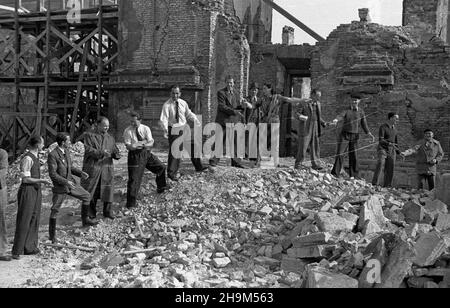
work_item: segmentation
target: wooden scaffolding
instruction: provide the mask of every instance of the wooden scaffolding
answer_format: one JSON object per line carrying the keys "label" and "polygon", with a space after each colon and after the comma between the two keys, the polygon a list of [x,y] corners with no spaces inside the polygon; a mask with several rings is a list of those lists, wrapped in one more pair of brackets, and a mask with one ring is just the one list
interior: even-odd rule
{"label": "wooden scaffolding", "polygon": [[[108,94],[105,89],[109,82],[109,74],[114,71],[118,55],[118,5],[103,5],[103,1],[99,0],[95,6],[80,10],[81,23],[72,23],[68,16],[68,10],[52,10],[51,5],[52,1],[46,1],[47,8],[43,8],[43,0],[36,0],[36,12],[23,13],[20,7],[20,0],[15,0],[14,13],[0,15],[0,95],[4,96],[0,111],[0,146],[8,151],[13,158],[24,151],[31,136],[43,135],[49,145],[59,131],[69,132],[73,141],[91,124],[93,120],[107,111]],[[9,101],[5,95],[9,91],[11,95]]]}

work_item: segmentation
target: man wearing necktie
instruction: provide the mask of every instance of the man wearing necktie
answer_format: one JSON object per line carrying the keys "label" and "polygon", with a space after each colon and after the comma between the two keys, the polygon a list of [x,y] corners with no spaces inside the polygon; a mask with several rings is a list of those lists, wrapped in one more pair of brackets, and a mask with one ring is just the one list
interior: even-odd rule
{"label": "man wearing necktie", "polygon": [[[226,125],[228,123],[244,123],[245,121],[243,113],[243,109],[241,102],[234,92],[235,81],[233,77],[229,76],[226,79],[227,87],[217,92],[218,108],[216,118],[216,123],[222,127],[223,135],[223,151],[226,152],[227,147],[226,136],[227,132]],[[232,167],[247,169],[242,163],[242,159],[237,156],[237,138],[234,138],[234,153],[232,153],[231,163]],[[218,165],[221,157],[212,157],[210,160],[210,165],[214,167]]]}
{"label": "man wearing necktie", "polygon": [[[163,105],[160,120],[165,136],[169,142],[169,151],[167,173],[169,178],[174,181],[178,181],[177,173],[179,169],[181,161],[181,158],[177,158],[173,156],[172,146],[176,139],[183,136],[183,128],[187,126],[187,120],[191,120],[196,126],[200,127],[201,124],[197,117],[190,109],[186,101],[181,99],[181,91],[180,86],[176,85],[171,88],[171,98]],[[202,172],[209,168],[203,166],[200,157],[195,157],[194,150],[194,142],[188,141],[186,141],[192,145],[190,149],[191,160],[197,172]],[[181,128],[180,134],[173,134],[172,132],[174,128]],[[180,148],[178,153],[182,153],[182,148]]]}
{"label": "man wearing necktie", "polygon": [[393,181],[396,158],[396,155],[401,153],[398,147],[398,136],[396,127],[399,121],[399,116],[395,113],[389,113],[388,118],[388,122],[380,126],[379,134],[378,159],[377,165],[372,182],[374,186],[378,185],[379,177],[384,168],[384,187],[391,187]]}
{"label": "man wearing necktie", "polygon": [[128,170],[129,178],[127,188],[127,208],[134,208],[137,204],[137,199],[145,169],[147,169],[156,175],[157,192],[162,193],[168,189],[165,175],[166,169],[162,162],[150,151],[154,144],[154,140],[150,129],[148,126],[141,124],[141,117],[138,113],[132,112],[130,115],[131,125],[124,131],[124,142],[129,152],[128,157]]}
{"label": "man wearing necktie", "polygon": [[437,173],[437,165],[443,160],[444,156],[444,152],[440,143],[440,142],[434,139],[434,134],[432,130],[428,129],[424,133],[424,140],[414,147],[402,153],[401,152],[402,157],[408,157],[406,156],[416,155],[416,168],[418,184],[418,189],[424,189],[425,181],[428,185],[428,188],[431,192],[435,187],[435,181]]}
{"label": "man wearing necktie", "polygon": [[339,122],[343,123],[342,129],[340,133],[338,139],[337,151],[335,163],[331,173],[336,177],[340,177],[340,174],[343,167],[344,154],[347,148],[345,141],[348,142],[349,166],[349,177],[359,178],[359,174],[357,156],[357,150],[360,131],[360,125],[365,133],[369,135],[372,139],[372,142],[375,142],[375,138],[369,129],[364,111],[359,106],[360,98],[356,97],[353,97],[351,105],[351,109],[348,110],[339,115],[332,123],[335,127]]}

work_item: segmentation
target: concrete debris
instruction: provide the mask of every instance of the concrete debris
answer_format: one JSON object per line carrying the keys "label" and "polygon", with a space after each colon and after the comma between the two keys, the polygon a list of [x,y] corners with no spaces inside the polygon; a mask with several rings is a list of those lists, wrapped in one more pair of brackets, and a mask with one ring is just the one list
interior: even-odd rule
{"label": "concrete debris", "polygon": [[[441,287],[449,285],[450,245],[449,215],[443,204],[424,193],[415,191],[375,188],[363,181],[336,179],[324,173],[306,170],[235,170],[218,167],[214,173],[197,174],[188,173],[166,194],[156,195],[153,180],[143,181],[139,203],[140,207],[134,210],[120,210],[115,221],[102,221],[98,226],[88,229],[75,228],[71,231],[58,231],[58,238],[64,243],[91,249],[96,253],[55,247],[45,247],[43,256],[58,265],[58,276],[41,276],[29,280],[27,286],[34,287],[199,287],[203,288],[216,287],[244,288],[249,287],[369,288],[416,287]],[[123,205],[126,191],[126,168],[118,168],[117,202]],[[43,191],[45,206],[49,207],[52,192],[47,187]],[[77,148],[73,155],[76,165],[81,163],[83,149]],[[12,190],[19,188],[13,185]]]}

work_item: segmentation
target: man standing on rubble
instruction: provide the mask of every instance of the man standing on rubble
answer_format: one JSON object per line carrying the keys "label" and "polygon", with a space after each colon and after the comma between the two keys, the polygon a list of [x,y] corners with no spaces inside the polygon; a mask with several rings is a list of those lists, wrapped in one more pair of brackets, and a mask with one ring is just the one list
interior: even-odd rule
{"label": "man standing on rubble", "polygon": [[14,242],[12,250],[12,258],[16,260],[20,260],[20,255],[35,255],[40,253],[39,247],[39,234],[40,216],[42,204],[42,194],[41,185],[51,185],[50,181],[41,178],[39,153],[41,152],[44,146],[44,139],[40,136],[32,136],[29,142],[29,150],[22,158],[20,164],[20,172],[22,180],[17,196],[18,206]]}
{"label": "man standing on rubble", "polygon": [[431,192],[435,187],[435,181],[437,173],[437,165],[443,160],[444,156],[444,152],[439,141],[435,140],[433,131],[429,129],[424,131],[424,140],[414,147],[400,154],[404,157],[416,155],[416,166],[418,185],[418,189],[424,189],[425,181],[428,185],[428,188]]}
{"label": "man standing on rubble", "polygon": [[313,89],[311,93],[311,99],[302,101],[302,103],[297,105],[297,114],[301,124],[300,124],[298,144],[298,150],[295,163],[295,169],[299,169],[304,161],[308,148],[309,147],[311,158],[312,168],[318,170],[324,169],[320,162],[320,137],[322,134],[322,128],[330,125],[322,119],[321,105],[320,100],[322,94],[320,90]]}
{"label": "man standing on rubble", "polygon": [[84,142],[85,150],[83,166],[83,171],[87,173],[89,177],[82,181],[82,186],[90,193],[92,198],[89,208],[89,217],[95,220],[97,212],[96,207],[99,198],[103,203],[103,215],[105,218],[114,219],[115,217],[112,206],[114,198],[114,165],[113,160],[119,160],[121,157],[120,152],[116,144],[114,137],[109,134],[109,120],[105,117],[101,117],[97,120],[96,131],[85,133]]}
{"label": "man standing on rubble", "polygon": [[373,144],[376,140],[376,139],[370,131],[363,109],[358,106],[361,100],[359,97],[352,97],[352,101],[350,109],[340,114],[332,123],[335,127],[340,122],[342,122],[342,129],[338,136],[338,141],[336,159],[331,174],[339,178],[344,162],[344,154],[347,148],[346,141],[348,142],[349,166],[349,177],[359,178],[357,154],[357,150],[360,131],[360,126],[372,139]]}
{"label": "man standing on rubble", "polygon": [[[226,126],[227,123],[244,123],[245,121],[243,113],[244,108],[242,104],[249,104],[240,100],[235,93],[234,87],[235,85],[234,78],[229,75],[226,79],[227,87],[217,92],[218,106],[216,119],[216,123],[222,127],[223,135],[223,151],[226,152],[226,137],[227,133]],[[237,142],[236,138],[230,138],[235,140],[235,145],[234,146],[235,150],[232,154],[231,163],[232,167],[247,169],[242,163],[242,159],[237,157]],[[209,164],[213,167],[217,166],[220,160],[220,157],[212,157]],[[220,142],[218,139],[216,142]]]}
{"label": "man standing on rubble", "polygon": [[166,168],[159,159],[150,151],[154,144],[154,140],[150,129],[148,126],[141,124],[141,116],[135,112],[130,112],[130,120],[131,124],[124,132],[124,142],[129,152],[128,157],[128,170],[129,178],[127,188],[127,208],[132,208],[136,207],[137,198],[140,188],[145,169],[147,169],[156,175],[157,193],[164,193],[168,188],[166,180]]}
{"label": "man standing on rubble", "polygon": [[0,148],[0,261],[5,261],[7,262],[12,260],[11,257],[6,255],[6,251],[7,239],[6,235],[7,229],[6,231],[5,211],[7,204],[7,192],[6,179],[8,167],[8,153],[4,150]]}
{"label": "man standing on rubble", "polygon": [[[187,120],[193,121],[195,125],[201,127],[201,124],[197,117],[190,109],[187,102],[181,99],[181,91],[180,86],[176,85],[171,88],[171,97],[163,106],[160,119],[164,134],[168,138],[169,144],[169,151],[167,171],[168,178],[174,181],[180,180],[177,176],[181,161],[180,157],[175,158],[172,150],[172,146],[175,140],[181,136],[183,136],[183,129],[187,124]],[[203,172],[209,168],[203,166],[200,157],[195,157],[194,148],[195,139],[191,144],[192,145],[190,150],[191,160],[197,172]],[[172,134],[174,128],[177,129],[177,128],[181,129],[178,134]],[[181,148],[178,153],[179,154],[183,153],[182,152]]]}
{"label": "man standing on rubble", "polygon": [[57,146],[54,150],[49,153],[48,158],[48,167],[49,175],[53,183],[53,196],[52,200],[53,204],[51,211],[49,223],[49,238],[53,243],[57,243],[56,234],[56,229],[58,213],[63,203],[67,196],[71,196],[82,201],[81,215],[83,226],[92,226],[97,224],[88,217],[88,210],[91,198],[90,194],[83,188],[81,186],[73,176],[74,175],[86,180],[89,176],[88,174],[72,166],[72,162],[69,148],[70,144],[70,136],[66,133],[58,133],[56,138]]}
{"label": "man standing on rubble", "polygon": [[398,138],[397,131],[396,127],[399,121],[399,115],[395,113],[389,113],[388,118],[388,122],[380,126],[379,134],[378,159],[377,165],[372,182],[374,186],[378,185],[379,177],[384,168],[384,187],[391,187],[394,175],[395,163],[396,159],[396,155],[400,154],[400,151],[398,147]]}

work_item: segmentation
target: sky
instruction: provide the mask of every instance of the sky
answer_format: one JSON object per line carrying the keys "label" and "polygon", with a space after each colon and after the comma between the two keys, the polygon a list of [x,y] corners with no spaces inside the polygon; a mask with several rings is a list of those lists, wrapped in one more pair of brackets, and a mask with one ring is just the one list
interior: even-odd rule
{"label": "sky", "polygon": [[[273,0],[279,5],[289,12],[306,25],[320,35],[325,38],[335,29],[341,24],[345,24],[350,23],[355,20],[359,20],[358,13],[358,8],[369,8],[371,17],[373,22],[385,25],[396,26],[400,26],[402,22],[402,4],[403,0],[303,0]],[[286,25],[294,27],[295,31],[295,44],[301,44],[306,43],[315,44],[316,40],[311,37],[280,14],[274,10],[273,13],[273,24],[272,43],[281,43],[282,28]]]}

